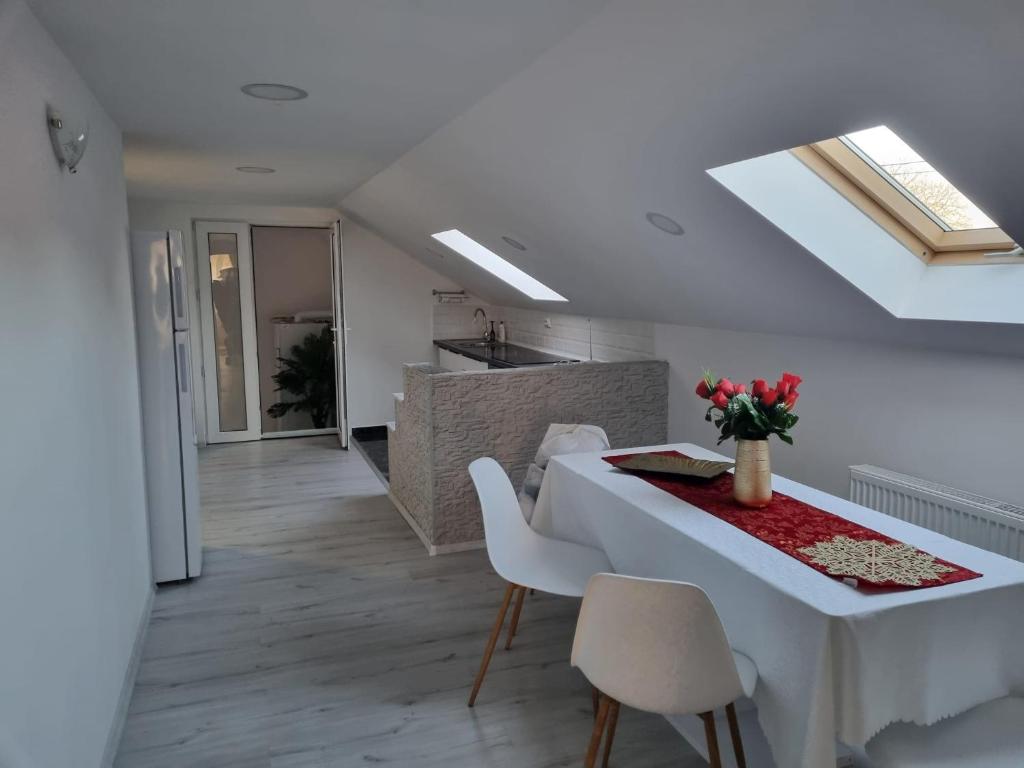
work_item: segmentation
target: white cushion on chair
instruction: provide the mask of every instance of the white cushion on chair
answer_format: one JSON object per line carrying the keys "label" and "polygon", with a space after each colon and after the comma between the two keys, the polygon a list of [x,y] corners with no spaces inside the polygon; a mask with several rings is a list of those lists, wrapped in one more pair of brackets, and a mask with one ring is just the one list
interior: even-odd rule
{"label": "white cushion on chair", "polygon": [[957,716],[926,727],[907,723],[899,723],[889,726],[867,744],[866,752],[877,768],[1021,768],[1024,764],[1024,698],[1007,697],[983,704]]}
{"label": "white cushion on chair", "polygon": [[523,515],[526,521],[530,523],[548,462],[552,456],[576,453],[596,452],[609,449],[610,445],[606,434],[602,428],[594,425],[566,424],[550,424],[533,461],[528,467],[518,498]]}
{"label": "white cushion on chair", "polygon": [[606,434],[602,428],[594,425],[576,424],[550,424],[536,455],[533,463],[544,470],[552,456],[570,454],[596,452],[609,449],[610,445]]}

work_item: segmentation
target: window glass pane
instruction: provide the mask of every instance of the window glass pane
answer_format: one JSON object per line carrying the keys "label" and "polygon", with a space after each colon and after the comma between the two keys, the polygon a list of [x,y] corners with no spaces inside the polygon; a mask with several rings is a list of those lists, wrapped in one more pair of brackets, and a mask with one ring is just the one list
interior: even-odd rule
{"label": "window glass pane", "polygon": [[895,133],[883,125],[873,128],[848,134],[843,139],[883,175],[933,217],[946,230],[969,230],[998,227],[995,223]]}
{"label": "window glass pane", "polygon": [[221,432],[243,431],[247,428],[245,383],[243,359],[241,304],[239,280],[237,236],[232,233],[210,233],[208,237],[214,324],[214,337],[217,371],[219,422]]}

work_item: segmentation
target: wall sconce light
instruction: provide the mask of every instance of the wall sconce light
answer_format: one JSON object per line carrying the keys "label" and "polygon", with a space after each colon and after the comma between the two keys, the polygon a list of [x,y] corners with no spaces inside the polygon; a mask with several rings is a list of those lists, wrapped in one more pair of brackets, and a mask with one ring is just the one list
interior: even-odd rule
{"label": "wall sconce light", "polygon": [[47,122],[52,145],[59,164],[73,174],[77,173],[77,167],[85,152],[88,140],[88,124],[80,128],[71,126],[54,108],[47,108]]}

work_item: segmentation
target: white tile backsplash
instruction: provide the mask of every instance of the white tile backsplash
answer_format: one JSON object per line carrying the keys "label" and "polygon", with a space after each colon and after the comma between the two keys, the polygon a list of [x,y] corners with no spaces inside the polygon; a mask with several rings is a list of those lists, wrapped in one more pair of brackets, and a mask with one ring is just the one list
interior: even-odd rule
{"label": "white tile backsplash", "polygon": [[472,299],[464,303],[435,304],[433,318],[435,339],[456,339],[482,336],[481,324],[479,320],[474,323],[473,316],[477,308],[482,308],[487,314],[488,319],[501,319],[493,315],[497,310],[490,305]]}
{"label": "white tile backsplash", "polygon": [[[435,304],[434,309],[434,339],[475,337],[481,334],[480,322],[473,323],[474,312],[479,307],[485,310],[488,320],[505,321],[508,342],[583,360],[592,359],[605,362],[654,359],[654,324],[642,321],[582,316],[491,305],[471,299],[462,304]],[[545,321],[550,321],[551,328],[546,327]]]}

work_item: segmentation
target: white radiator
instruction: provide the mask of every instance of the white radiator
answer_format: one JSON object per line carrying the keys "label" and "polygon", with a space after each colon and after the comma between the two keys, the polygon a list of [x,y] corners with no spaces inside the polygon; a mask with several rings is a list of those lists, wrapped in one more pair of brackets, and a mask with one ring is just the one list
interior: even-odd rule
{"label": "white radiator", "polygon": [[870,465],[851,466],[850,501],[964,542],[1024,562],[1024,508]]}

